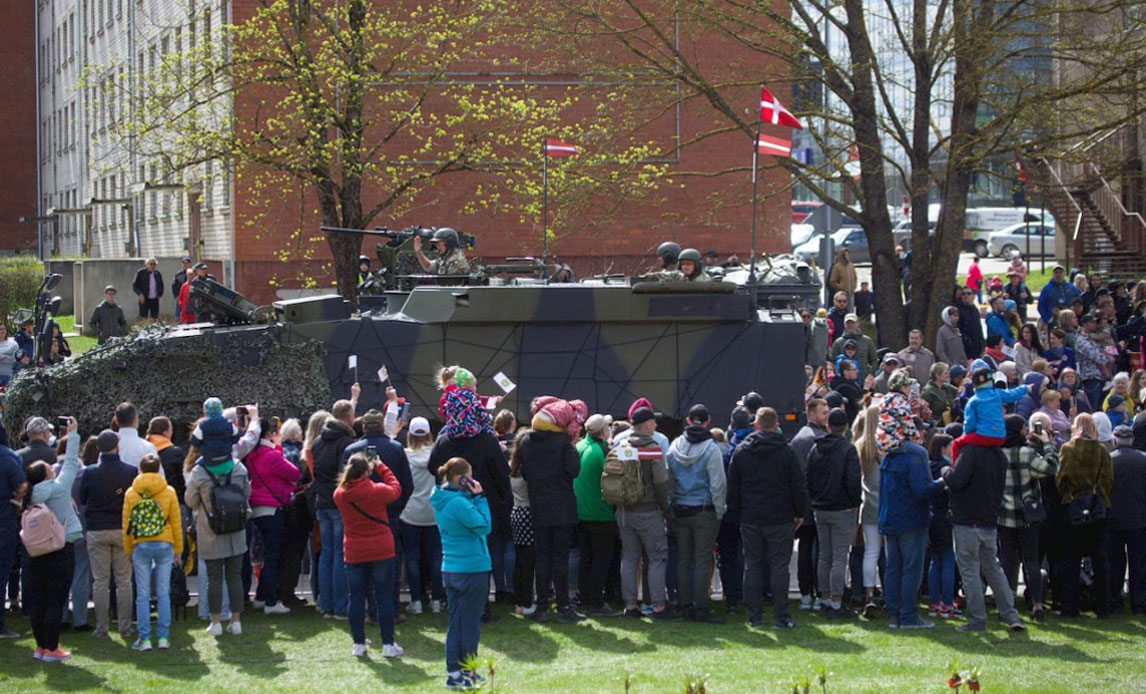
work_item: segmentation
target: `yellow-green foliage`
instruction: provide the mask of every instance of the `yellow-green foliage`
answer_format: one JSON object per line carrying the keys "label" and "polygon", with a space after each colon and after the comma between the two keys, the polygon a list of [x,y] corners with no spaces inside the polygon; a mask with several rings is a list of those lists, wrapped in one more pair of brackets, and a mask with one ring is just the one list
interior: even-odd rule
{"label": "yellow-green foliage", "polygon": [[[39,260],[31,256],[22,255],[12,257],[0,258],[0,319],[9,321],[13,311],[19,308],[33,308],[36,291],[43,277],[43,265]],[[10,335],[13,326],[10,325]]]}

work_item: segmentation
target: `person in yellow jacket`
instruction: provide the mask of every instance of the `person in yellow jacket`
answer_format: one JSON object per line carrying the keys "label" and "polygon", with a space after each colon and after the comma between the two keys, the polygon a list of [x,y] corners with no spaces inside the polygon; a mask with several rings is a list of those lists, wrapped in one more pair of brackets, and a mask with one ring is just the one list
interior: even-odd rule
{"label": "person in yellow jacket", "polygon": [[170,592],[172,568],[178,561],[182,553],[183,533],[177,495],[162,475],[160,459],[156,455],[148,454],[139,462],[140,473],[124,496],[122,523],[125,554],[132,558],[137,598],[138,639],[130,646],[137,651],[147,651],[152,649],[149,604],[153,571],[156,582],[155,590],[158,608],[157,632],[159,649],[170,648],[169,637],[171,618]]}

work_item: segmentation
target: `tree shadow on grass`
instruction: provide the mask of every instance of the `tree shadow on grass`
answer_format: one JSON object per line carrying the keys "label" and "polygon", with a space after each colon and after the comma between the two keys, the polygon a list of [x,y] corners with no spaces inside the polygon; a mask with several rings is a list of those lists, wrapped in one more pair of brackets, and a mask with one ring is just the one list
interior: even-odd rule
{"label": "tree shadow on grass", "polygon": [[[552,662],[558,657],[559,645],[553,637],[554,633],[550,625],[535,624],[525,620],[514,620],[498,629],[482,630],[482,643],[489,643],[492,648],[504,654],[505,658],[511,661],[520,661],[533,663]],[[514,628],[503,628],[512,624]],[[514,621],[521,622],[514,625]]]}
{"label": "tree shadow on grass", "polygon": [[[41,666],[44,674],[44,686],[43,691],[89,691],[116,692],[121,691],[108,685],[106,679],[81,666],[77,666],[74,662],[59,664],[61,663],[35,664]],[[28,673],[35,675],[36,669],[32,668]],[[35,691],[38,687],[29,690]]]}
{"label": "tree shadow on grass", "polygon": [[1110,661],[1095,657],[1067,643],[1056,643],[1050,645],[1033,638],[1030,632],[1015,632],[1005,631],[992,625],[986,632],[970,633],[952,633],[947,629],[921,630],[915,632],[916,636],[956,649],[961,652],[995,657],[1014,658],[1027,658],[1038,655],[1039,651],[1046,648],[1053,652],[1054,659],[1068,662],[1098,664]]}
{"label": "tree shadow on grass", "polygon": [[621,618],[610,618],[601,621],[589,620],[574,625],[546,625],[558,627],[553,632],[563,635],[587,650],[626,654],[635,654],[651,652],[657,650],[654,644],[620,635],[611,627],[620,626]]}
{"label": "tree shadow on grass", "polygon": [[286,671],[287,658],[285,654],[272,650],[271,645],[272,635],[264,622],[261,629],[246,630],[238,637],[229,636],[220,644],[218,661],[231,665],[248,675],[256,676],[260,679],[274,678]]}

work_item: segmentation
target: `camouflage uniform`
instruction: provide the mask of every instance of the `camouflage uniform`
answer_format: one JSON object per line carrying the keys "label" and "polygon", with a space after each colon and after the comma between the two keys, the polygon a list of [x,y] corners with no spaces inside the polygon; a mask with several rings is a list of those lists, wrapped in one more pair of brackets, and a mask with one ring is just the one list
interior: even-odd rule
{"label": "camouflage uniform", "polygon": [[713,281],[711,277],[707,273],[702,270],[692,277],[684,277],[685,281],[700,283],[707,283]]}
{"label": "camouflage uniform", "polygon": [[432,274],[444,275],[457,274],[469,274],[470,270],[470,265],[468,260],[460,249],[455,249],[444,257],[431,261],[429,272]]}

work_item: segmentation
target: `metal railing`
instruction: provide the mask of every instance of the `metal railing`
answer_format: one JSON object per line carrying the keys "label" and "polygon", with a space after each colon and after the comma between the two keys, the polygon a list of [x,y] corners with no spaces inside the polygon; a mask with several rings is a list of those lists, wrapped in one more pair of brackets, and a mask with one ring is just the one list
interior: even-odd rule
{"label": "metal railing", "polygon": [[1101,213],[1111,225],[1116,236],[1128,250],[1141,254],[1146,248],[1146,221],[1139,213],[1127,211],[1119,195],[1113,190],[1096,165],[1088,162],[1087,167],[1089,173],[1101,184],[1091,192],[1091,197]]}

